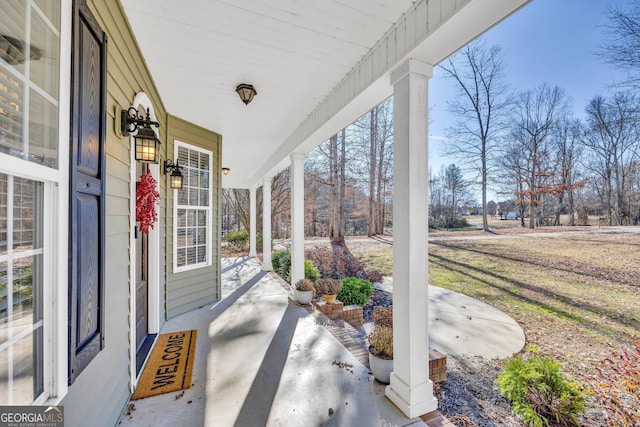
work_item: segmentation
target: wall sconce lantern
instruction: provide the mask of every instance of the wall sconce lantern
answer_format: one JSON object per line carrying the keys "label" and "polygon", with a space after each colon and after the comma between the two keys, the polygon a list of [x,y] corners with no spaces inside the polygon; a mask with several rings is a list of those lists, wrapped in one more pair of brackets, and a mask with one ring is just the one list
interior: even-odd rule
{"label": "wall sconce lantern", "polygon": [[121,110],[121,133],[126,136],[133,135],[135,142],[135,160],[144,163],[148,163],[159,164],[160,150],[160,142],[151,126],[159,127],[159,123],[151,120],[148,108],[146,119],[142,116],[138,114],[138,110],[132,106],[127,110]]}
{"label": "wall sconce lantern", "polygon": [[236,87],[236,91],[243,102],[247,105],[252,101],[254,97],[257,93],[255,89],[252,85],[248,84],[240,84]]}
{"label": "wall sconce lantern", "polygon": [[221,170],[224,175],[227,175],[230,171],[230,169],[226,167],[223,167]]}
{"label": "wall sconce lantern", "polygon": [[177,160],[175,164],[170,160],[166,160],[164,163],[164,173],[166,174],[170,171],[170,186],[172,189],[179,190],[183,188],[183,176],[180,171],[184,166],[180,166]]}

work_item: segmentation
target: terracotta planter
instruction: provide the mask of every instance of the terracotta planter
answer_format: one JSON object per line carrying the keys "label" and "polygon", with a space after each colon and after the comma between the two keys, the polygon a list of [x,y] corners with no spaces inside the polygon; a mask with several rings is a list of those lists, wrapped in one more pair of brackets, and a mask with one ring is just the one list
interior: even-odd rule
{"label": "terracotta planter", "polygon": [[296,290],[296,297],[298,302],[303,305],[307,305],[310,304],[313,295],[313,291],[311,290],[308,291]]}
{"label": "terracotta planter", "polygon": [[327,304],[334,304],[336,301],[337,295],[323,294],[323,298],[324,298]]}
{"label": "terracotta planter", "polygon": [[388,360],[380,358],[374,355],[369,350],[369,359],[370,369],[375,379],[379,382],[385,384],[390,384],[390,376],[393,369],[393,359]]}

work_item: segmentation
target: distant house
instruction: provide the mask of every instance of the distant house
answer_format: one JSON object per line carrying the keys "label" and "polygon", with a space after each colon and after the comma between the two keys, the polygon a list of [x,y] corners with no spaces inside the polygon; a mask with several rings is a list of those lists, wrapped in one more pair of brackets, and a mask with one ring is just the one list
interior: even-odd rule
{"label": "distant house", "polygon": [[511,212],[501,213],[500,215],[501,219],[508,220],[516,220],[520,219],[519,215],[517,212],[509,211]]}

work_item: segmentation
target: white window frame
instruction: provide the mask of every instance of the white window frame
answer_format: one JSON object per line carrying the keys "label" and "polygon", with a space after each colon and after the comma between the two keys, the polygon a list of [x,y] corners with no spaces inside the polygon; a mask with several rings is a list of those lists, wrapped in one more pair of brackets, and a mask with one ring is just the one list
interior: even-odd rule
{"label": "white window frame", "polygon": [[173,272],[178,273],[197,269],[210,266],[212,265],[212,254],[213,250],[212,233],[213,197],[213,152],[209,150],[184,142],[178,140],[174,140],[174,164],[178,159],[178,151],[180,147],[206,154],[209,156],[209,181],[208,196],[209,206],[198,208],[207,212],[207,219],[206,223],[207,231],[206,236],[207,254],[205,262],[178,267],[177,265],[178,261],[177,235],[178,227],[177,223],[178,219],[177,213],[179,209],[194,209],[194,206],[186,205],[179,205],[178,200],[177,191],[174,191],[173,204]]}
{"label": "white window frame", "polygon": [[[5,154],[0,152],[0,172],[17,177],[43,182],[44,188],[43,210],[47,213],[42,220],[43,232],[43,362],[43,393],[33,401],[34,405],[58,405],[67,393],[68,363],[68,247],[69,151],[71,88],[69,76],[71,72],[71,36],[73,9],[71,0],[60,0],[60,24],[59,41],[60,53],[58,113],[58,170]],[[24,123],[28,123],[27,115]]]}

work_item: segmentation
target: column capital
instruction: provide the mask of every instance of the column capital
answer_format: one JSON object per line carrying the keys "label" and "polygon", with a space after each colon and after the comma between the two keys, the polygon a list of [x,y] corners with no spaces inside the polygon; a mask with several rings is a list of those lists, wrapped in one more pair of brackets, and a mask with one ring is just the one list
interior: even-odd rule
{"label": "column capital", "polygon": [[275,175],[267,175],[262,178],[262,183],[270,183],[272,182]]}
{"label": "column capital", "polygon": [[305,153],[301,152],[293,152],[295,153],[291,153],[290,158],[292,163],[295,160],[304,160],[305,158]]}
{"label": "column capital", "polygon": [[393,70],[390,75],[390,84],[394,85],[400,80],[404,77],[409,74],[415,74],[423,76],[428,79],[432,77],[433,71],[433,65],[429,64],[413,58],[409,58],[402,63]]}

